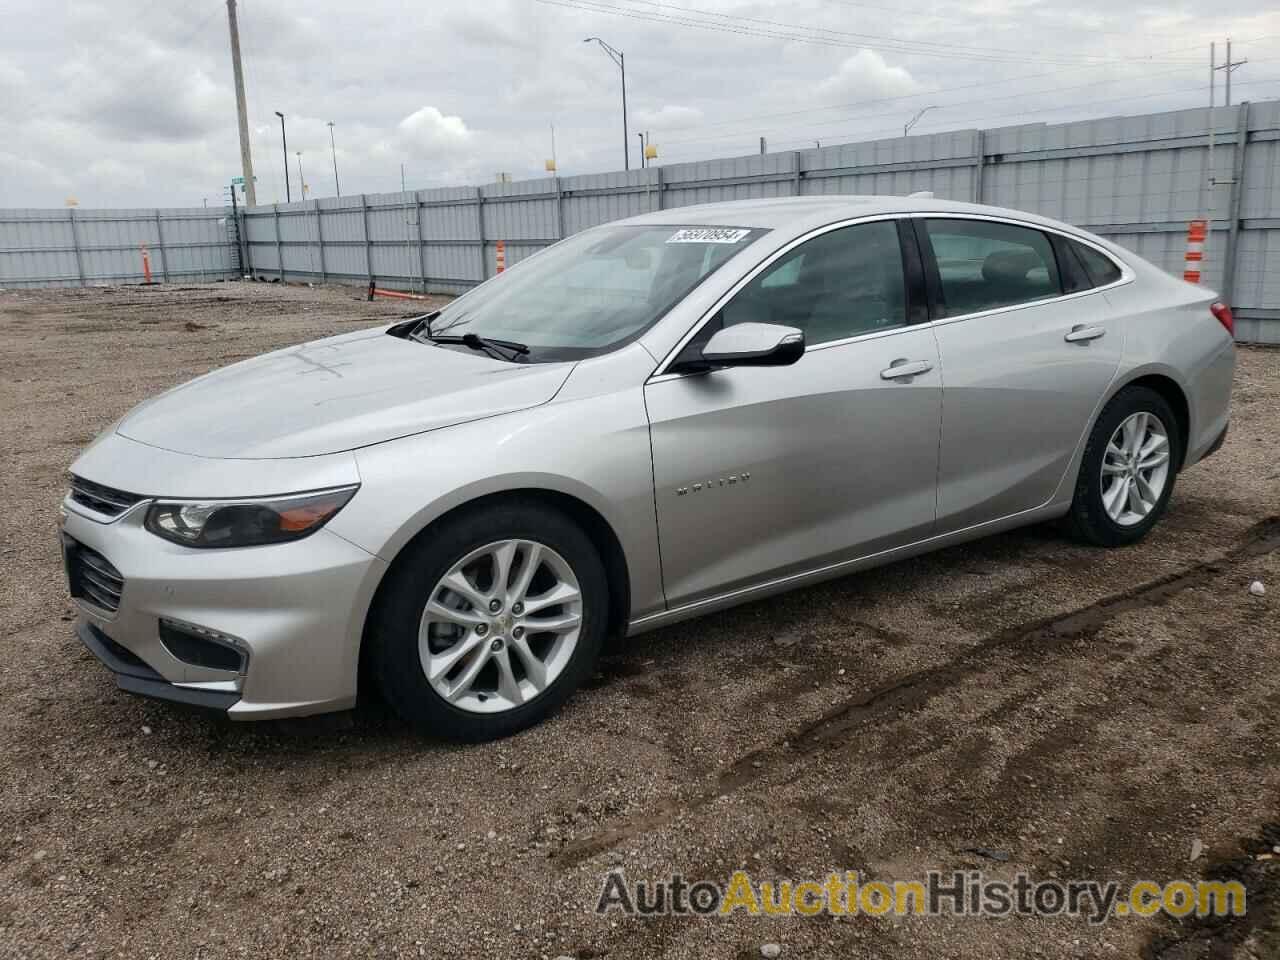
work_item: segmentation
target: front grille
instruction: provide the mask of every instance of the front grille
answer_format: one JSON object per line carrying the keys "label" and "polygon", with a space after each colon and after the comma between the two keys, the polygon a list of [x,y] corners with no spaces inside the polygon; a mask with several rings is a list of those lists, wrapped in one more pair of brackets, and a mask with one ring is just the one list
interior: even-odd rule
{"label": "front grille", "polygon": [[64,554],[71,597],[82,599],[112,614],[118,610],[125,583],[124,578],[104,556],[64,534],[63,540]]}
{"label": "front grille", "polygon": [[87,480],[72,474],[71,485],[71,499],[97,513],[112,517],[119,515],[145,498],[139,495],[119,490]]}

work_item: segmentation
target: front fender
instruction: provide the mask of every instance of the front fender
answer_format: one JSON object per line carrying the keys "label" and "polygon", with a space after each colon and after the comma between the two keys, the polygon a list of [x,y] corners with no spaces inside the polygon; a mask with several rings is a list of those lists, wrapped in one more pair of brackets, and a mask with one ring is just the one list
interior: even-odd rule
{"label": "front fender", "polygon": [[526,489],[550,491],[576,498],[598,512],[612,529],[624,553],[631,580],[632,618],[663,609],[648,424],[640,388],[590,398],[567,400],[365,448],[355,452],[362,485],[360,491],[329,525],[331,530],[390,563],[423,528],[453,509],[488,495]]}

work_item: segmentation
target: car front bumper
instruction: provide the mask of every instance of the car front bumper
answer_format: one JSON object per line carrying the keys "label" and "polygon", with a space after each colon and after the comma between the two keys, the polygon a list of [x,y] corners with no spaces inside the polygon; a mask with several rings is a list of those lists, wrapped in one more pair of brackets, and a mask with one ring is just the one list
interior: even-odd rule
{"label": "car front bumper", "polygon": [[326,529],[293,543],[220,550],[194,549],[167,542],[144,529],[146,501],[106,523],[87,514],[68,498],[63,505],[64,556],[71,557],[84,548],[109,563],[122,581],[117,610],[91,596],[74,596],[80,616],[76,634],[112,672],[122,690],[218,710],[237,720],[314,714],[350,708],[356,701],[360,639],[367,610],[387,563]]}

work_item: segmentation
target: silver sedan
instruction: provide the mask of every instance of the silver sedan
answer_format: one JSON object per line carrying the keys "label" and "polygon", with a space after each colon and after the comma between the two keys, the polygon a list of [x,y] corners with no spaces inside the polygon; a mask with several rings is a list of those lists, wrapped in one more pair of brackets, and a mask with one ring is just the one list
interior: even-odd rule
{"label": "silver sedan", "polygon": [[663,211],[587,230],[529,258],[432,315],[305,344],[220,369],[142,404],[101,435],[77,460],[63,510],[62,545],[81,638],[127,690],[222,710],[235,720],[310,714],[352,707],[364,681],[424,733],[475,741],[509,734],[547,717],[590,675],[606,636],[630,634],[1002,530],[1057,518],[1084,541],[1115,548],[1139,541],[1166,511],[1178,472],[1215,451],[1227,431],[1234,353],[1230,312],[1210,291],[1180,281],[1106,240],[1061,223],[1011,210],[917,198],[819,197],[717,204]]}

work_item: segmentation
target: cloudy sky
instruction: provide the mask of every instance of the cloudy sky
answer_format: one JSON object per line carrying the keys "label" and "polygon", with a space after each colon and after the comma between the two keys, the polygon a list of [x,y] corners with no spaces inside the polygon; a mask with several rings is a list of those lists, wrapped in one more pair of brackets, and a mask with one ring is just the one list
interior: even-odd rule
{"label": "cloudy sky", "polygon": [[[1238,0],[1213,5],[1177,0],[1137,7],[1105,0],[930,0],[905,6],[890,0],[426,0],[360,0],[240,0],[239,11],[259,203],[285,199],[277,109],[287,115],[290,171],[296,198],[298,151],[311,198],[335,192],[327,123],[334,120],[342,193],[397,190],[403,164],[409,188],[487,182],[502,170],[517,179],[543,176],[554,123],[556,157],[562,175],[619,169],[623,162],[618,69],[587,36],[598,35],[626,53],[632,164],[636,163],[638,130],[649,130],[664,163],[756,152],[761,135],[773,150],[891,136],[926,105],[918,133],[1142,112],[1206,104],[1209,40],[1233,36],[1235,58],[1250,61],[1234,73],[1233,100],[1280,98],[1280,8],[1271,0]],[[216,205],[240,169],[225,0],[5,0],[7,30],[0,37],[0,206],[61,206],[71,197],[88,206]]]}

